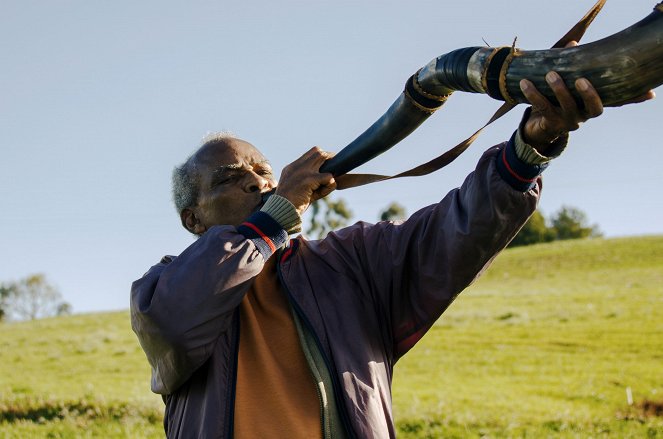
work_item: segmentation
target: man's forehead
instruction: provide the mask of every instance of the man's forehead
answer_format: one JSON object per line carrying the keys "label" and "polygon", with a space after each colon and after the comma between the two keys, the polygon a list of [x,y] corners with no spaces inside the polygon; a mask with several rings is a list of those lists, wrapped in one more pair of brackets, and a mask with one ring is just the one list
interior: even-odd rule
{"label": "man's forehead", "polygon": [[259,150],[249,143],[239,139],[224,139],[223,141],[205,145],[195,154],[195,161],[198,166],[205,167],[209,170],[214,170],[221,167],[231,168],[230,169],[248,165],[253,165],[261,163],[268,163],[267,159],[262,154]]}

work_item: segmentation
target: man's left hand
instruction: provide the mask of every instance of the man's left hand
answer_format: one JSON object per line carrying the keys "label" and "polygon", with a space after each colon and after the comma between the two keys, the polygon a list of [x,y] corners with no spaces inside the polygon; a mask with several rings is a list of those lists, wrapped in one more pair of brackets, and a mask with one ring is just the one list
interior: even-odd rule
{"label": "man's left hand", "polygon": [[584,109],[580,109],[570,91],[566,86],[560,75],[551,70],[546,76],[546,81],[550,87],[559,103],[559,106],[554,105],[542,94],[537,90],[532,82],[525,79],[521,80],[520,85],[522,92],[532,105],[532,110],[529,118],[525,123],[523,130],[524,140],[542,154],[546,156],[546,151],[557,138],[571,131],[578,129],[580,124],[591,118],[597,117],[603,113],[603,104],[598,94],[590,82],[584,78],[576,80],[575,86],[583,102]]}
{"label": "man's left hand", "polygon": [[[578,129],[580,124],[603,113],[603,104],[596,90],[588,80],[584,78],[576,80],[575,87],[581,97],[584,108],[580,109],[571,93],[558,73],[551,71],[546,76],[546,81],[550,87],[559,103],[559,106],[554,105],[542,94],[538,91],[532,82],[526,79],[521,80],[520,85],[522,92],[532,105],[532,110],[529,118],[525,123],[523,130],[524,140],[544,156],[557,138],[571,131]],[[655,94],[652,90],[634,99],[614,105],[618,106],[642,102],[655,98]]]}

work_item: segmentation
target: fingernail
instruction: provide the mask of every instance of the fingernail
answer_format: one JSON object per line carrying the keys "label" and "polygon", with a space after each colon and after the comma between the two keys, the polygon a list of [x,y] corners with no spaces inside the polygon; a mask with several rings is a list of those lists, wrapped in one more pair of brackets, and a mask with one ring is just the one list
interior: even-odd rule
{"label": "fingernail", "polygon": [[522,79],[519,84],[522,91],[526,91],[529,89],[529,85],[527,81],[524,79]]}
{"label": "fingernail", "polygon": [[552,84],[553,83],[557,81],[559,77],[556,72],[555,72],[552,71],[547,73],[545,78],[547,82]]}
{"label": "fingernail", "polygon": [[587,91],[589,88],[589,84],[587,80],[583,78],[582,78],[578,80],[576,85],[579,90],[585,92],[583,91]]}

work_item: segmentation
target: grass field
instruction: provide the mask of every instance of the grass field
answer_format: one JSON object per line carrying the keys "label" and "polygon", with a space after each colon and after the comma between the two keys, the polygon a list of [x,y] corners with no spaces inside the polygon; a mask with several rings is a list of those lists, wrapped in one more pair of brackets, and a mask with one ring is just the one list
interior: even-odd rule
{"label": "grass field", "polygon": [[[570,241],[513,249],[504,252],[482,278],[457,300],[427,335],[396,367],[394,386],[394,411],[401,438],[474,437],[561,437],[663,438],[663,236],[621,239]],[[63,437],[162,437],[160,398],[149,393],[149,368],[129,325],[128,312],[83,315],[0,325],[0,438]],[[627,401],[627,388],[632,394],[632,405]]]}

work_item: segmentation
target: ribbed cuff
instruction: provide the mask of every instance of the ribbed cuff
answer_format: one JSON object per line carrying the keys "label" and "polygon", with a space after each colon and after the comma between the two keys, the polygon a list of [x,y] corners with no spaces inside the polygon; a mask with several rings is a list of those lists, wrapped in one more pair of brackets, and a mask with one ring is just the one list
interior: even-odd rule
{"label": "ribbed cuff", "polygon": [[268,214],[281,225],[284,230],[289,234],[295,233],[301,231],[301,227],[302,221],[294,205],[290,201],[283,197],[275,194],[272,194],[260,210]]}
{"label": "ribbed cuff", "polygon": [[525,142],[523,136],[524,125],[531,113],[531,106],[525,112],[517,130],[515,138],[515,152],[519,159],[528,164],[539,165],[547,163],[553,159],[560,156],[566,147],[568,143],[569,136],[568,133],[561,136],[553,142],[551,144],[545,156],[541,154],[534,148]]}
{"label": "ribbed cuff", "polygon": [[496,157],[496,164],[497,170],[501,177],[511,186],[517,191],[525,192],[533,188],[538,177],[548,166],[548,163],[536,164],[526,163],[517,156],[515,145],[516,132],[502,149]]}
{"label": "ribbed cuff", "polygon": [[237,230],[248,239],[252,241],[265,260],[269,258],[276,250],[286,244],[289,236],[279,223],[267,213],[259,211],[251,215],[245,222],[238,226]]}

